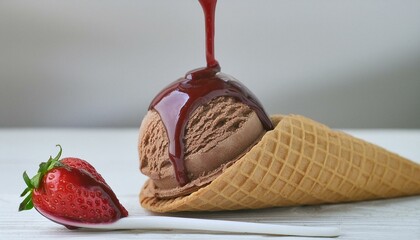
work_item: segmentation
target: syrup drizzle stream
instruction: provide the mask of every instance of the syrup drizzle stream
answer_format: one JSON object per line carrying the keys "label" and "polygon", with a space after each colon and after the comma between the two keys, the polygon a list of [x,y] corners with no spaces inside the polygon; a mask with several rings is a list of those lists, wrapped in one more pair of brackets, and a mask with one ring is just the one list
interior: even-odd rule
{"label": "syrup drizzle stream", "polygon": [[203,10],[205,19],[206,44],[206,55],[207,67],[210,68],[216,67],[219,65],[217,60],[215,58],[214,44],[215,26],[215,12],[217,1],[218,0],[199,0]]}
{"label": "syrup drizzle stream", "polygon": [[217,97],[221,96],[232,97],[249,106],[257,114],[265,129],[268,130],[274,129],[272,123],[257,98],[242,84],[232,77],[220,72],[221,69],[214,55],[214,27],[215,11],[217,0],[199,0],[204,12],[206,31],[206,53],[207,67],[194,70],[187,73],[184,78],[180,78],[164,89],[154,98],[149,107],[149,111],[153,109],[157,111],[165,127],[169,142],[168,151],[169,157],[174,167],[176,178],[180,186],[186,185],[189,181],[188,173],[184,163],[184,144],[185,128],[190,116],[198,106],[202,105]]}

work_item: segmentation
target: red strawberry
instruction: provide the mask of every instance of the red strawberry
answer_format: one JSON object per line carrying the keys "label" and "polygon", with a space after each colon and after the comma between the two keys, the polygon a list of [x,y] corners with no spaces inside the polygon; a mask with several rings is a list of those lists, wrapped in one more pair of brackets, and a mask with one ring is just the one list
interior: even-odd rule
{"label": "red strawberry", "polygon": [[24,171],[23,177],[28,187],[24,191],[21,196],[27,195],[19,207],[19,211],[32,209],[34,206],[43,215],[50,219],[60,222],[70,222],[66,227],[72,229],[71,222],[96,223],[101,223],[112,222],[124,217],[129,216],[127,210],[122,206],[114,193],[94,167],[84,160],[76,158],[66,158],[59,160],[62,152],[61,145],[56,145],[60,147],[60,151],[55,158],[50,157],[49,161],[41,163],[38,172],[31,180]]}

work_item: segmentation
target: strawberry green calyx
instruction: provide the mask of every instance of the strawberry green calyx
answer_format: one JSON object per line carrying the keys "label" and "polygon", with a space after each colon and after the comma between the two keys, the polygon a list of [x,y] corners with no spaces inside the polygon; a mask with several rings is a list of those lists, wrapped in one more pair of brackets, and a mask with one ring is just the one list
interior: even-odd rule
{"label": "strawberry green calyx", "polygon": [[30,178],[26,172],[26,170],[23,174],[23,178],[27,186],[20,196],[25,197],[21,204],[19,206],[19,211],[28,210],[32,209],[33,208],[33,204],[32,199],[33,190],[39,188],[40,184],[41,181],[43,177],[47,172],[56,167],[63,166],[63,165],[64,164],[60,163],[60,158],[62,153],[62,149],[61,145],[57,144],[56,146],[58,146],[60,150],[59,151],[57,155],[53,158],[50,156],[49,160],[46,162],[42,162],[39,166],[38,172],[37,173],[34,177]]}

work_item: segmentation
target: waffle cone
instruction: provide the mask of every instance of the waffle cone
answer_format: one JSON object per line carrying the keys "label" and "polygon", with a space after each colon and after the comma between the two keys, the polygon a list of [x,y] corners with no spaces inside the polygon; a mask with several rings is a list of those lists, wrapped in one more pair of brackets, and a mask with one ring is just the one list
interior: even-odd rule
{"label": "waffle cone", "polygon": [[208,185],[186,196],[169,199],[160,199],[152,196],[148,189],[151,182],[147,181],[140,194],[140,202],[143,207],[155,212],[208,211],[252,209],[281,206],[322,204],[388,198],[411,195],[420,194],[420,165],[417,164],[377,146],[339,131],[333,130],[322,124],[301,116],[291,115],[286,116],[274,115],[272,119],[275,129],[266,133],[260,141],[247,153]]}

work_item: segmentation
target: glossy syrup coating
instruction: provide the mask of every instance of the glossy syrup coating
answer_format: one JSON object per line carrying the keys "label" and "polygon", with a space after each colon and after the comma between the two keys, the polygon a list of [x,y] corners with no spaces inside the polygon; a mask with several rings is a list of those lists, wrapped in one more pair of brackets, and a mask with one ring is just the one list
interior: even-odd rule
{"label": "glossy syrup coating", "polygon": [[191,115],[197,107],[208,102],[214,98],[223,96],[232,97],[248,106],[255,111],[266,130],[272,130],[273,126],[269,118],[261,104],[251,91],[238,81],[229,75],[220,72],[221,68],[214,55],[214,19],[217,0],[199,0],[205,14],[206,36],[206,53],[207,67],[194,70],[187,73],[184,78],[180,78],[161,91],[153,100],[149,107],[149,110],[155,109],[160,116],[165,127],[169,142],[169,157],[174,167],[176,178],[180,186],[183,186],[189,182],[188,175],[185,168],[184,161],[184,145],[185,127]]}

